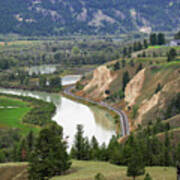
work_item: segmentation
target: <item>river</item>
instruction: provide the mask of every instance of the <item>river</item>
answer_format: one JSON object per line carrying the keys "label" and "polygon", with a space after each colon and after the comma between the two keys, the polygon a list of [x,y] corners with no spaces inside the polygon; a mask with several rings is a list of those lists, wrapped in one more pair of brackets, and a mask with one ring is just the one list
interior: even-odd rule
{"label": "river", "polygon": [[[52,119],[57,122],[57,123],[63,127],[64,135],[66,137],[68,137],[68,143],[69,147],[71,147],[73,143],[74,139],[74,136],[76,132],[76,127],[78,124],[82,124],[84,128],[84,135],[91,139],[93,135],[95,136],[100,144],[104,143],[107,144],[112,136],[116,133],[115,132],[112,128],[108,128],[103,125],[107,123],[100,122],[95,119],[94,114],[91,109],[87,106],[77,102],[71,100],[57,94],[42,92],[30,91],[6,89],[0,88],[0,93],[12,94],[16,95],[33,97],[39,99],[41,99],[48,102],[53,102],[56,106],[56,112]],[[69,84],[73,84],[71,83],[76,81],[74,76],[71,80],[70,76],[66,77],[65,76],[62,80],[66,85]],[[76,76],[77,80],[79,79],[78,75],[77,77]]]}

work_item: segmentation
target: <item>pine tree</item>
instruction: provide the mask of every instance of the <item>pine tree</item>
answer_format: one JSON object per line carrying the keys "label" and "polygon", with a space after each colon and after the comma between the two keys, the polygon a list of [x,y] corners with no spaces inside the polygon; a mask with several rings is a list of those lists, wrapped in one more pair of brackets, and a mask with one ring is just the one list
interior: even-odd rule
{"label": "pine tree", "polygon": [[141,69],[142,71],[143,66],[141,62],[138,66],[137,70],[136,71],[137,74]]}
{"label": "pine tree", "polygon": [[137,51],[142,50],[143,47],[140,41],[139,43],[138,41],[137,46],[137,50],[139,50]]}
{"label": "pine tree", "polygon": [[115,71],[120,69],[120,63],[118,62],[117,61],[114,65],[114,71]]}
{"label": "pine tree", "polygon": [[158,45],[164,45],[165,43],[165,35],[163,33],[159,33],[157,37]]}
{"label": "pine tree", "polygon": [[98,158],[99,149],[99,145],[97,140],[94,135],[91,140],[91,158],[95,160],[99,159]]}
{"label": "pine tree", "polygon": [[1,149],[0,151],[0,163],[4,163],[6,158],[5,159],[5,155],[3,151]]}
{"label": "pine tree", "polygon": [[124,58],[122,61],[122,67],[125,67],[126,65],[126,60]]}
{"label": "pine tree", "polygon": [[29,180],[41,179],[42,180],[48,179],[56,175],[60,175],[70,168],[71,164],[69,157],[69,156],[66,151],[67,147],[66,143],[63,139],[63,132],[62,127],[58,126],[57,124],[53,122],[48,126],[40,131],[37,141],[35,145],[35,148],[32,154],[29,164]]}
{"label": "pine tree", "polygon": [[167,131],[166,130],[165,135],[164,150],[164,166],[170,166],[172,164],[170,152],[171,148],[170,145],[170,141],[169,136]]}
{"label": "pine tree", "polygon": [[155,91],[155,93],[158,93],[162,88],[161,84],[159,82]]}
{"label": "pine tree", "polygon": [[79,160],[83,160],[84,159],[85,149],[85,138],[83,136],[83,132],[84,134],[83,130],[83,126],[81,125],[77,125],[77,132],[75,136],[75,142],[73,148],[75,158]]}
{"label": "pine tree", "polygon": [[144,174],[145,172],[145,168],[143,160],[143,156],[140,150],[137,146],[136,144],[136,147],[133,148],[131,152],[130,157],[128,161],[128,165],[127,174],[128,176],[132,176],[134,180],[135,180],[136,177]]}
{"label": "pine tree", "polygon": [[44,76],[40,76],[39,81],[40,88],[41,87],[43,88],[46,87],[47,82],[47,78]]}
{"label": "pine tree", "polygon": [[134,62],[132,58],[130,61],[130,66],[133,67],[134,67],[135,63],[134,65]]}
{"label": "pine tree", "polygon": [[29,153],[30,152],[31,152],[33,148],[35,139],[33,131],[30,131],[27,136],[26,139]]}
{"label": "pine tree", "polygon": [[180,162],[180,143],[179,143],[176,149],[176,160]]}
{"label": "pine tree", "polygon": [[150,35],[150,43],[152,46],[157,45],[157,35],[154,33]]}
{"label": "pine tree", "polygon": [[175,59],[177,55],[177,53],[175,49],[173,48],[171,48],[169,52],[167,54],[167,59],[168,63],[170,61],[176,60]]}
{"label": "pine tree", "polygon": [[122,86],[122,90],[124,91],[126,87],[126,86],[130,80],[129,74],[127,70],[126,72],[123,73]]}
{"label": "pine tree", "polygon": [[144,179],[145,180],[152,180],[152,179],[149,173],[147,173]]}
{"label": "pine tree", "polygon": [[144,39],[144,48],[147,49],[148,47],[148,43],[146,39]]}

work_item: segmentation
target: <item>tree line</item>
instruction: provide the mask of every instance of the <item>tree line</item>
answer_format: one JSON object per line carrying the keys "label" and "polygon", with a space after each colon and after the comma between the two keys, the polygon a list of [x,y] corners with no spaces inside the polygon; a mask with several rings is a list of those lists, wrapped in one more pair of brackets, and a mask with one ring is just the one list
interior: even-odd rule
{"label": "tree line", "polygon": [[[146,128],[139,127],[137,131],[129,136],[125,142],[120,144],[118,141],[118,137],[113,136],[108,145],[104,144],[100,145],[94,135],[91,140],[91,141],[83,135],[83,125],[78,125],[73,146],[72,147],[70,153],[67,153],[67,149],[68,145],[66,140],[63,137],[63,129],[54,122],[52,122],[41,130],[37,137],[32,131],[26,136],[20,138],[17,132],[12,131],[8,133],[14,137],[4,148],[0,150],[0,162],[13,161],[18,162],[29,161],[29,179],[32,180],[39,178],[43,180],[58,175],[64,174],[71,166],[71,159],[84,160],[108,161],[109,162],[118,165],[123,165],[127,166],[127,175],[134,178],[145,173],[145,166],[174,166],[177,160],[180,160],[180,144],[176,146],[171,140],[172,136],[170,133],[170,125],[159,120],[154,124],[149,123],[148,127]],[[163,140],[158,138],[159,132],[164,133]],[[7,151],[6,152],[7,147],[12,147]],[[0,137],[0,144],[3,141]],[[9,143],[13,141],[13,144]]]}

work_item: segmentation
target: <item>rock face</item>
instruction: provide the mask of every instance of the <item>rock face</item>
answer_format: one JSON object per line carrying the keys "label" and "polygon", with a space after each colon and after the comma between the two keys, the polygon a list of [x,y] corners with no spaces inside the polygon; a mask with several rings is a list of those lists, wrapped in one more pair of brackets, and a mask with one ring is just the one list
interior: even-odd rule
{"label": "rock face", "polygon": [[132,107],[135,103],[136,98],[140,95],[140,92],[142,88],[145,78],[145,69],[142,69],[137,75],[136,74],[132,80],[131,78],[131,80],[127,85],[125,89],[125,100],[128,104],[128,106]]}
{"label": "rock face", "polygon": [[165,105],[166,106],[169,100],[171,100],[171,98],[179,92],[180,92],[180,78],[173,81],[171,81],[165,85],[162,89],[162,90],[155,94],[148,100],[149,99],[144,100],[139,109],[138,112],[137,124],[141,123],[144,115],[154,108],[156,108],[156,111],[160,110],[164,110],[166,109]]}
{"label": "rock face", "polygon": [[[158,117],[163,119],[167,108],[168,103],[171,102],[172,98],[178,93],[180,92],[180,80],[179,73],[174,71],[171,75],[174,73],[173,79],[172,77],[169,81],[167,80],[166,80],[162,88],[159,92],[155,93],[155,90],[156,89],[152,89],[154,92],[149,93],[153,95],[141,97],[142,94],[143,96],[144,90],[148,92],[151,88],[150,85],[147,87],[143,87],[145,80],[148,78],[145,76],[148,76],[150,81],[152,82],[153,76],[147,75],[146,72],[149,69],[142,69],[139,73],[135,75],[127,85],[125,91],[125,100],[127,104],[127,107],[131,107],[136,104],[137,106],[138,104],[138,111],[137,116],[135,120],[133,120],[133,126],[137,128],[137,125],[142,123],[147,122],[150,120],[157,120],[153,117]],[[166,76],[163,77],[162,71],[161,73],[161,77],[162,79],[158,79],[158,81],[162,80]]]}
{"label": "rock face", "polygon": [[89,94],[87,95],[94,98],[103,98],[107,97],[107,94],[104,92],[109,89],[109,86],[114,80],[117,76],[115,75],[111,75],[111,73],[109,69],[105,66],[101,66],[96,69],[95,69],[93,73],[93,77],[91,81],[84,87],[83,91]]}

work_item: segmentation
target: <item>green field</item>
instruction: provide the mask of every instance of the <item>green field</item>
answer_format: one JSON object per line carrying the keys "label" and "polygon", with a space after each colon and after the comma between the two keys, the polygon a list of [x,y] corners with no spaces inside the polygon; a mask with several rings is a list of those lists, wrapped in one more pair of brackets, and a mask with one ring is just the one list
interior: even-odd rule
{"label": "green field", "polygon": [[11,98],[3,96],[0,96],[0,128],[19,128],[23,134],[27,134],[31,129],[36,132],[40,128],[37,128],[33,126],[25,124],[22,123],[22,119],[26,113],[28,113],[31,109],[32,108],[28,103],[21,100],[15,98]]}
{"label": "green field", "polygon": [[[117,166],[104,162],[83,161],[82,161],[73,161],[72,167],[71,169],[71,173],[61,176],[52,178],[52,180],[94,180],[94,176],[98,173],[102,173],[106,178],[108,180],[129,180],[133,178],[131,178],[126,176],[126,172],[127,168],[122,166]],[[176,178],[176,172],[175,168],[154,167],[153,167],[147,167],[145,172],[149,172],[154,180],[175,180]],[[143,180],[144,176],[141,176],[136,179],[138,180]]]}

